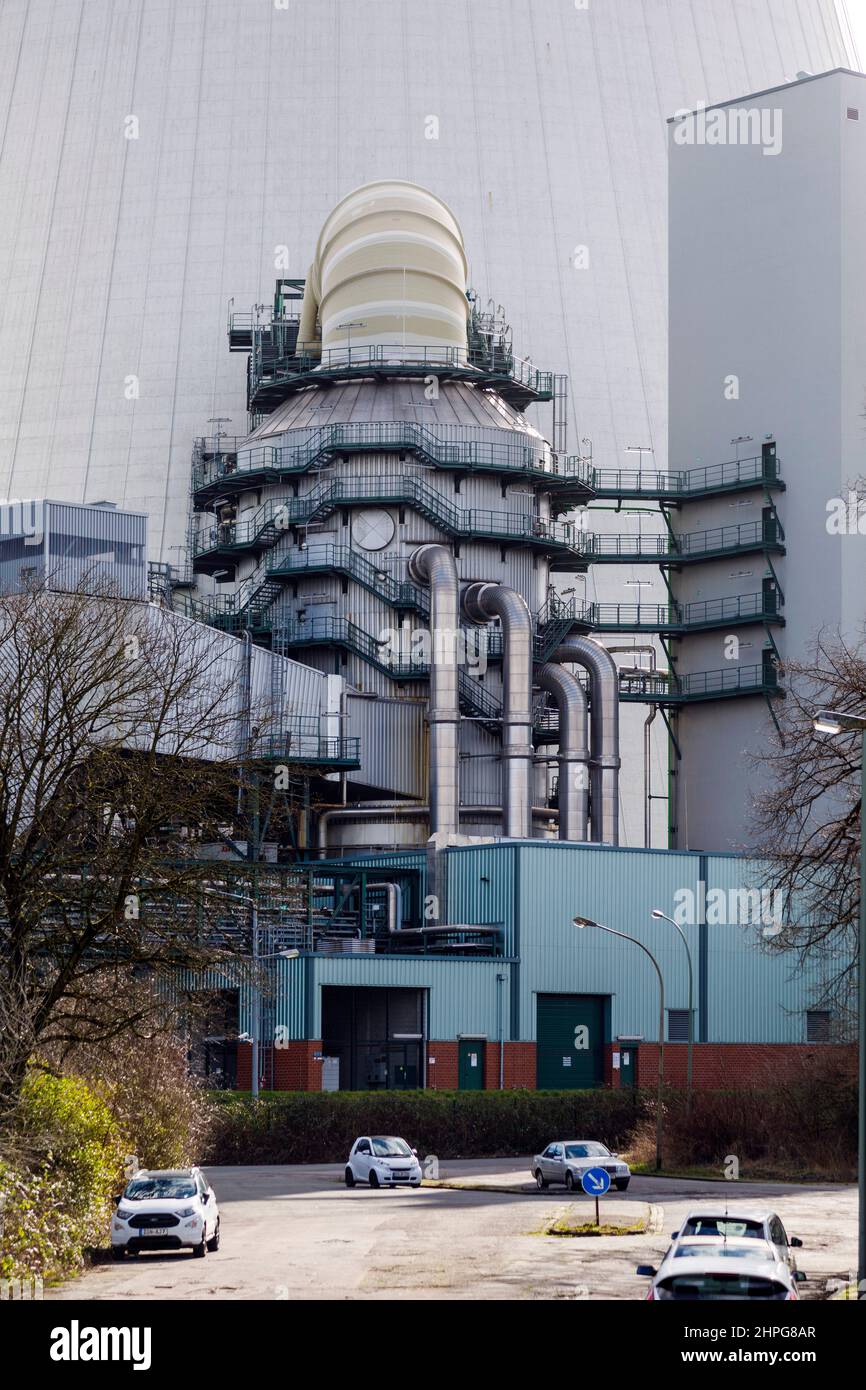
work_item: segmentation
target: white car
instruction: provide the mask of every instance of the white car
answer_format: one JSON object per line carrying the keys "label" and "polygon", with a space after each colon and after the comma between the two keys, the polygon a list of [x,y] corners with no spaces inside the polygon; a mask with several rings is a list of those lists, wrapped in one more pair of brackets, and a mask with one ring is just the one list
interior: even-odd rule
{"label": "white car", "polygon": [[721,1206],[709,1203],[688,1212],[679,1229],[671,1234],[674,1241],[697,1236],[720,1236],[739,1242],[743,1239],[763,1239],[774,1247],[777,1257],[795,1271],[797,1267],[796,1258],[792,1253],[792,1248],[802,1248],[802,1241],[796,1237],[789,1238],[779,1217],[775,1212],[764,1208],[739,1208],[733,1211]]}
{"label": "white car", "polygon": [[598,1141],[581,1140],[553,1141],[532,1160],[531,1171],[539,1190],[545,1190],[551,1183],[564,1184],[569,1191],[581,1188],[582,1175],[586,1170],[596,1167],[604,1169],[611,1177],[611,1184],[621,1191],[628,1189],[631,1175],[628,1164]]}
{"label": "white car", "polygon": [[129,1181],[122,1195],[116,1199],[116,1208],[111,1223],[111,1255],[119,1261],[125,1254],[138,1255],[142,1250],[190,1248],[198,1258],[218,1250],[220,1242],[220,1216],[215,1194],[198,1166],[179,1170],[139,1170]]}
{"label": "white car", "polygon": [[806,1277],[792,1270],[785,1261],[778,1258],[774,1246],[763,1239],[751,1238],[728,1239],[722,1236],[694,1236],[675,1241],[668,1250],[658,1271],[651,1265],[638,1265],[636,1273],[653,1281],[646,1297],[648,1301],[680,1300],[716,1301],[743,1300],[797,1301],[799,1297],[796,1285]]}
{"label": "white car", "polygon": [[347,1187],[352,1187],[358,1182],[367,1182],[372,1188],[391,1187],[398,1185],[420,1186],[422,1174],[416,1151],[401,1138],[393,1136],[365,1136],[357,1139],[352,1147],[345,1169],[345,1182]]}

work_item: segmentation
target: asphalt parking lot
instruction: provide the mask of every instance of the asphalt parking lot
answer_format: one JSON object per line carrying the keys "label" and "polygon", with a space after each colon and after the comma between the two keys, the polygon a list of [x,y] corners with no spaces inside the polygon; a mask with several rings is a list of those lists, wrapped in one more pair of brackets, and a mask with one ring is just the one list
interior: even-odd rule
{"label": "asphalt parking lot", "polygon": [[767,1205],[779,1212],[790,1234],[804,1239],[797,1261],[808,1277],[804,1297],[824,1297],[828,1280],[846,1277],[856,1258],[856,1188],[634,1178],[627,1193],[604,1199],[603,1215],[614,1221],[648,1223],[644,1234],[612,1237],[560,1237],[543,1234],[547,1226],[579,1205],[581,1219],[591,1220],[595,1203],[583,1196],[568,1197],[562,1188],[538,1194],[528,1175],[529,1160],[457,1160],[441,1164],[440,1178],[461,1186],[374,1191],[342,1186],[342,1165],[209,1168],[208,1175],[221,1205],[222,1249],[200,1261],[190,1253],[156,1252],[90,1269],[83,1277],[44,1292],[49,1299],[293,1299],[642,1299],[647,1283],[634,1275],[635,1264],[659,1262],[671,1231],[702,1195],[736,1204]]}

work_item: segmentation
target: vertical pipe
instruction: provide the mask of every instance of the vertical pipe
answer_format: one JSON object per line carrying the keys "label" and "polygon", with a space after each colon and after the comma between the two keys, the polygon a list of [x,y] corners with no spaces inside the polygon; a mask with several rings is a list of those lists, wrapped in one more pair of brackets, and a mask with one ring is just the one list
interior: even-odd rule
{"label": "vertical pipe", "polygon": [[431,772],[430,782],[431,834],[456,834],[459,829],[458,804],[458,741],[459,711],[457,669],[459,623],[457,570],[453,554],[446,546],[434,543],[425,545],[414,551],[409,560],[409,575],[416,582],[429,584],[431,592],[430,611],[431,655],[429,714]]}
{"label": "vertical pipe", "polygon": [[538,685],[555,696],[559,715],[559,781],[558,794],[559,816],[559,839],[569,841],[586,841],[589,792],[589,764],[590,752],[587,739],[587,702],[585,693],[577,678],[557,664],[547,662],[538,674]]}
{"label": "vertical pipe", "polygon": [[616,664],[604,646],[591,638],[571,638],[557,649],[555,660],[562,663],[579,663],[590,672],[592,700],[590,731],[591,832],[593,841],[618,845],[619,815],[619,679]]}
{"label": "vertical pipe", "polygon": [[467,588],[463,598],[464,612],[473,622],[483,622],[498,617],[502,624],[505,642],[503,679],[504,685],[502,752],[504,763],[503,828],[508,838],[529,838],[531,831],[531,775],[533,758],[531,697],[533,654],[533,625],[529,609],[524,599],[513,589],[493,583],[474,583]]}

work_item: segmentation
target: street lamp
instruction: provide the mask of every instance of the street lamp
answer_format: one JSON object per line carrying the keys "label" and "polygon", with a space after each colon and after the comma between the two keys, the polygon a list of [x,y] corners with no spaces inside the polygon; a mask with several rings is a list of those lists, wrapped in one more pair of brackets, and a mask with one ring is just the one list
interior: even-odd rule
{"label": "street lamp", "polygon": [[645,945],[636,938],[587,918],[576,915],[573,919],[573,924],[580,929],[592,927],[637,945],[650,959],[658,976],[660,997],[658,1056],[657,1112],[656,1123],[656,1172],[660,1171],[662,1166],[662,1112],[664,1077],[664,1019],[665,1013],[663,976],[657,960]]}
{"label": "street lamp", "polygon": [[693,983],[693,969],[691,952],[687,938],[680,925],[672,918],[658,909],[653,909],[651,915],[653,919],[667,921],[679,934],[685,947],[688,964],[688,1036],[687,1059],[687,1113],[691,1113],[693,1081],[693,1046],[694,1042]]}
{"label": "street lamp", "polygon": [[866,835],[864,831],[864,817],[866,805],[866,717],[837,711],[820,710],[813,719],[813,727],[816,732],[831,735],[850,732],[859,732],[861,736],[861,816],[858,957],[858,1155],[858,1298],[863,1297],[866,1286]]}

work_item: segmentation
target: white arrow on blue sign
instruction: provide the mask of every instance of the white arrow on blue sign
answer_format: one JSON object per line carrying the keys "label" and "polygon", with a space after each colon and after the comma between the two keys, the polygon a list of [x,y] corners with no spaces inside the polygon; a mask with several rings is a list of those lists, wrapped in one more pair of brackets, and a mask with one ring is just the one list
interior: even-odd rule
{"label": "white arrow on blue sign", "polygon": [[610,1187],[611,1181],[610,1175],[601,1167],[593,1167],[583,1172],[581,1180],[582,1188],[587,1195],[598,1197],[606,1194]]}

